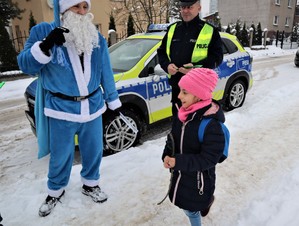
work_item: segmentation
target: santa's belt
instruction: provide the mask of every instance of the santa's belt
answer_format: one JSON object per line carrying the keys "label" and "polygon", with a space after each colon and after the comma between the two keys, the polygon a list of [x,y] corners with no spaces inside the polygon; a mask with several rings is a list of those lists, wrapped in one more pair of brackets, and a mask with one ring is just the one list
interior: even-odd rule
{"label": "santa's belt", "polygon": [[50,91],[50,92],[53,96],[58,97],[65,100],[77,101],[81,101],[86,99],[92,96],[97,92],[99,88],[97,89],[88,95],[86,96],[70,96],[60,93],[54,93]]}

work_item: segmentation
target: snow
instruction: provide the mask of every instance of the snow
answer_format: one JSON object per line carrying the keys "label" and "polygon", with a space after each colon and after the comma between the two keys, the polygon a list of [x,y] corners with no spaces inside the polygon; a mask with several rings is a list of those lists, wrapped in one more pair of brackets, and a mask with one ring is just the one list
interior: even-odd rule
{"label": "snow", "polygon": [[[167,190],[169,181],[169,173],[162,165],[161,156],[165,141],[164,133],[159,139],[147,141],[141,145],[111,156],[104,157],[102,162],[100,186],[109,196],[108,201],[102,204],[95,203],[88,197],[81,194],[80,170],[82,165],[78,164],[73,166],[70,182],[66,189],[66,194],[47,218],[38,217],[38,209],[46,196],[46,188],[48,157],[38,160],[36,139],[32,134],[22,109],[27,109],[23,96],[25,88],[33,79],[29,78],[15,81],[8,81],[0,90],[0,110],[1,115],[0,142],[0,212],[3,218],[3,226],[33,225],[58,225],[69,226],[73,225],[130,226],[157,226],[172,225],[176,226],[189,225],[188,219],[183,212],[167,200],[162,205],[156,205],[164,196]],[[217,167],[216,199],[208,216],[202,219],[202,225],[226,226],[230,225],[243,226],[279,226],[284,225],[293,226],[298,225],[299,217],[299,147],[298,143],[299,125],[299,100],[298,96],[299,78],[299,69],[294,66],[293,59],[296,50],[284,50],[271,46],[267,50],[251,51],[255,63],[253,68],[254,84],[248,95],[243,107],[226,113],[226,124],[230,130],[231,136],[230,154],[228,159]],[[20,111],[20,116],[16,122],[6,120],[8,115]],[[7,106],[8,101],[21,100],[21,106]],[[289,61],[282,60],[287,54],[291,56]],[[268,64],[277,60],[277,64],[268,66]]]}
{"label": "snow", "polygon": [[23,72],[19,70],[15,70],[13,71],[0,72],[0,75],[11,75],[20,74]]}

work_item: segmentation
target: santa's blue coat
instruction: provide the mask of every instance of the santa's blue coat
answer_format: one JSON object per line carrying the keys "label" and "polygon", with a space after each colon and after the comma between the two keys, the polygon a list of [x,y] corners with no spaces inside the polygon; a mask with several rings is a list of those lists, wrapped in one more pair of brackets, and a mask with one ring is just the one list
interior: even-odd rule
{"label": "santa's blue coat", "polygon": [[[35,112],[39,149],[39,159],[49,153],[48,146],[48,140],[47,117],[50,117],[63,120],[82,123],[90,121],[98,117],[105,112],[106,108],[105,102],[107,102],[109,108],[113,110],[121,106],[116,89],[110,62],[108,49],[106,41],[103,36],[99,33],[98,47],[94,48],[91,55],[84,53],[83,69],[78,55],[74,48],[55,45],[51,50],[50,56],[45,55],[41,50],[39,46],[40,42],[55,28],[55,22],[49,23],[43,22],[33,27],[30,32],[30,36],[25,45],[24,49],[18,56],[18,63],[22,72],[32,75],[38,76],[38,87],[37,87]],[[82,101],[68,101],[54,96],[50,93],[60,93],[70,96],[86,96],[96,90],[98,91],[91,97]]]}

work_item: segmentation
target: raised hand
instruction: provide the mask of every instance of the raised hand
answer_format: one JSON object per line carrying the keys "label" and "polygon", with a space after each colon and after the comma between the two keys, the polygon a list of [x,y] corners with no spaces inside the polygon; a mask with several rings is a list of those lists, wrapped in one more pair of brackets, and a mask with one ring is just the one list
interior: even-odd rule
{"label": "raised hand", "polygon": [[63,34],[63,33],[67,33],[70,31],[66,28],[62,27],[56,27],[55,29],[50,32],[48,36],[44,39],[40,45],[41,50],[47,55],[50,56],[49,50],[55,45],[59,46],[64,44],[63,43],[65,42],[65,38]]}

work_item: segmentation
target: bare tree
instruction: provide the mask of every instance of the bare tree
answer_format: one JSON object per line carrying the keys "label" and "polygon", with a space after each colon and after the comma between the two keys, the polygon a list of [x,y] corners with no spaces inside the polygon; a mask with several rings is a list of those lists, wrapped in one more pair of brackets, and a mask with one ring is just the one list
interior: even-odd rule
{"label": "bare tree", "polygon": [[136,32],[145,32],[148,26],[153,23],[164,23],[168,22],[169,12],[169,0],[125,0],[120,2],[116,2],[113,6],[112,11],[116,20],[116,25],[121,26],[124,31],[127,27],[126,24],[128,15],[131,13]]}

